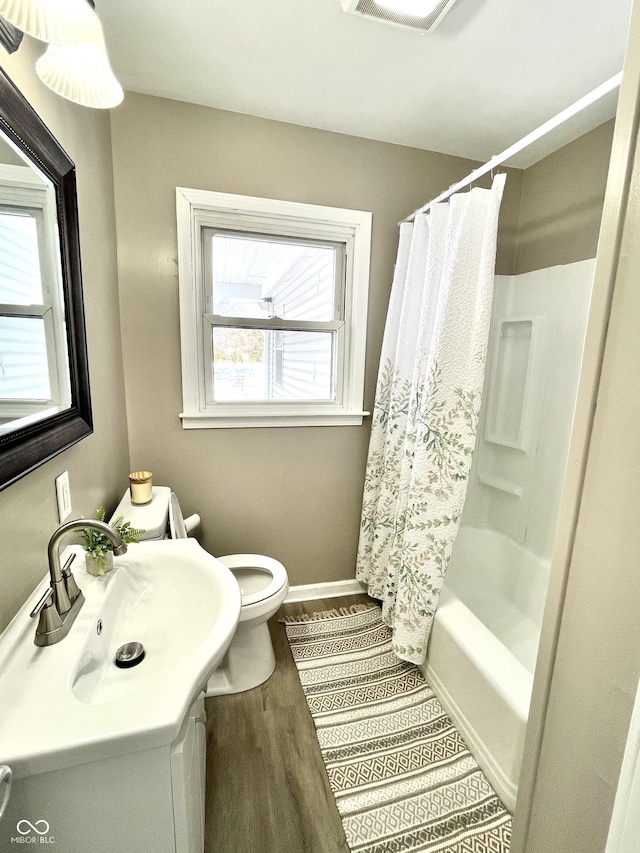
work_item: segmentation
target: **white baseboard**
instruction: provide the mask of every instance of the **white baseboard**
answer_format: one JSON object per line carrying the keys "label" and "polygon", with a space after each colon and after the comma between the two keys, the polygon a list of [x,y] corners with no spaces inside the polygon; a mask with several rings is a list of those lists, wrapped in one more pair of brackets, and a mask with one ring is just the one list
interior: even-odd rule
{"label": "white baseboard", "polygon": [[284,603],[289,603],[305,601],[324,598],[336,597],[345,595],[360,594],[366,592],[365,585],[355,579],[349,580],[292,586],[290,586]]}

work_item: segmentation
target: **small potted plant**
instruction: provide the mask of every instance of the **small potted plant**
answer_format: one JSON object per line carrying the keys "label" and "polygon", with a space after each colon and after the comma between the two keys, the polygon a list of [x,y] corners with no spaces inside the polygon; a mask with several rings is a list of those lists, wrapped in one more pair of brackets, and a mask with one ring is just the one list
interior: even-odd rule
{"label": "small potted plant", "polygon": [[[106,535],[91,528],[83,528],[81,532],[84,548],[87,553],[86,558],[86,569],[89,574],[100,576],[113,569],[113,550],[111,542]],[[138,543],[140,537],[145,531],[141,529],[133,528],[129,522],[124,520],[124,516],[119,516],[111,523],[111,527],[118,532],[124,544]],[[105,508],[99,508],[95,514],[95,519],[104,522],[105,518]]]}

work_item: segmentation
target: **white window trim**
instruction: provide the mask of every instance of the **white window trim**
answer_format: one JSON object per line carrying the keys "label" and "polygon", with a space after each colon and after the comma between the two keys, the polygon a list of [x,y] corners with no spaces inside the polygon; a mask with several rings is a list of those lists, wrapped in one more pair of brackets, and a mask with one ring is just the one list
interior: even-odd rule
{"label": "white window trim", "polygon": [[[178,187],[176,191],[182,364],[183,410],[180,415],[184,429],[295,426],[337,426],[360,425],[369,412],[363,411],[364,375],[372,213],[366,212]],[[201,229],[205,226],[245,231],[253,229],[266,233],[307,236],[345,242],[347,287],[344,318],[345,334],[344,359],[338,366],[342,380],[343,398],[334,402],[261,401],[242,403],[217,403],[207,405],[205,391],[205,365],[202,329],[207,320],[204,299]]]}

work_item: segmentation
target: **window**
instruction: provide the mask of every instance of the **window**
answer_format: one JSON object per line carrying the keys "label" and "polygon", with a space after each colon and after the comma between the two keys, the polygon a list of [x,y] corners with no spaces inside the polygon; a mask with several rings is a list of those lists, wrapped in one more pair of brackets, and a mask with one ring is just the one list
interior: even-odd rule
{"label": "window", "polygon": [[362,424],[364,361],[371,222],[371,213],[179,188],[177,192],[183,391],[183,428]]}
{"label": "window", "polygon": [[59,264],[56,259],[57,234],[51,233],[49,209],[55,210],[55,200],[51,188],[28,168],[0,163],[0,434],[70,405],[70,390],[67,371],[66,333],[62,303]]}

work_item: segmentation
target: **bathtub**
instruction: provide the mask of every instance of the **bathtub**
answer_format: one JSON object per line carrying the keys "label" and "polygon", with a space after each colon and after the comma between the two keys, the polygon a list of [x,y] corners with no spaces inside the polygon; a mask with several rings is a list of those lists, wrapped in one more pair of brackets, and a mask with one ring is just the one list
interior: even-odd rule
{"label": "bathtub", "polygon": [[460,731],[478,762],[507,808],[514,811],[540,630],[549,573],[549,562],[539,558],[505,535],[488,529],[462,527],[457,537],[433,626],[424,671],[433,688]]}

